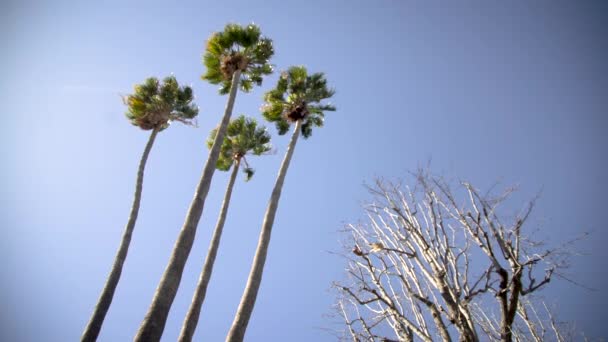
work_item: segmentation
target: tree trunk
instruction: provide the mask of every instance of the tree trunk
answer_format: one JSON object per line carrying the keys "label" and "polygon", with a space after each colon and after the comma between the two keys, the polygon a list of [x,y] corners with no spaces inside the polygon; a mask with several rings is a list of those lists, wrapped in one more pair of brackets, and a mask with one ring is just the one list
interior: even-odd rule
{"label": "tree trunk", "polygon": [[193,297],[191,304],[184,321],[178,341],[182,342],[191,341],[193,337],[199,318],[202,305],[204,301],[208,285],[212,274],[213,268],[220,242],[222,233],[230,202],[232,191],[238,172],[240,164],[240,158],[234,162],[233,168],[225,194],[220,212],[203,268],[200,275],[198,284]]}
{"label": "tree trunk", "polygon": [[263,222],[258,244],[247,283],[233,323],[226,339],[231,342],[239,341],[243,341],[249,320],[253,311],[259,288],[261,283],[265,261],[266,260],[273,224],[279,201],[284,181],[297,141],[302,123],[299,119],[295,125],[294,131],[283,161],[280,168],[267,208]]}
{"label": "tree trunk", "polygon": [[198,224],[202,215],[205,200],[208,193],[226,131],[232,112],[241,73],[238,69],[233,75],[230,93],[223,117],[214,142],[203,170],[202,175],[189,209],[183,226],[179,234],[167,266],[156,290],[151,304],[145,317],[134,339],[136,341],[147,342],[160,341],[172,303],[176,295],[187,259],[191,250],[195,237]]}
{"label": "tree trunk", "polygon": [[120,245],[116,255],[112,268],[93,313],[85,329],[81,338],[82,341],[95,341],[98,336],[105,318],[110,306],[121,275],[123,266],[128,253],[130,242],[137,218],[140,205],[145,167],[148,157],[156,137],[160,129],[156,128],[151,132],[140,161],[137,174],[135,193],[128,221],[124,231]]}

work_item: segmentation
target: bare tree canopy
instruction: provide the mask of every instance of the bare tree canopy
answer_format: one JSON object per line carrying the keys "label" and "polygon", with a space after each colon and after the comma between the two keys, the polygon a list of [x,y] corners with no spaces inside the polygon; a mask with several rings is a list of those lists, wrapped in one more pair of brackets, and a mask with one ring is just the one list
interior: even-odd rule
{"label": "bare tree canopy", "polygon": [[346,258],[348,262],[346,279],[334,284],[338,294],[336,308],[346,327],[341,336],[343,340],[362,341],[480,341],[539,341],[550,340],[565,341],[571,338],[565,326],[554,319],[551,311],[544,303],[531,295],[543,289],[567,264],[571,242],[552,248],[531,239],[531,233],[523,228],[534,207],[535,199],[526,204],[518,214],[506,215],[512,188],[498,195],[483,194],[469,183],[463,182],[453,189],[443,179],[431,176],[427,171],[420,171],[413,178],[415,184],[411,187],[379,180],[369,188],[374,200],[366,209],[366,223],[347,225],[348,240]]}

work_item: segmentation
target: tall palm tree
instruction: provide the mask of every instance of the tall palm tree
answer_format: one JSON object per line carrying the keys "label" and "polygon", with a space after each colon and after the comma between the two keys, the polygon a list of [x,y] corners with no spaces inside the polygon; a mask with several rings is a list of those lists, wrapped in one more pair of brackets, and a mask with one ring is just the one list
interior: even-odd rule
{"label": "tall palm tree", "polygon": [[[182,342],[191,341],[198,322],[200,312],[211,276],[230,202],[232,191],[239,168],[242,161],[246,167],[242,168],[246,175],[245,181],[250,180],[255,171],[249,167],[246,158],[246,154],[260,155],[267,152],[271,149],[270,140],[270,135],[264,127],[258,127],[256,120],[241,116],[229,123],[227,130],[227,134],[222,145],[220,156],[216,166],[218,170],[227,171],[233,167],[218,219],[203,268],[189,309],[183,324],[181,332],[178,340]],[[217,128],[211,132],[207,145],[210,149],[217,134]]]}
{"label": "tall palm tree", "polygon": [[126,115],[130,122],[144,130],[152,130],[139,164],[137,175],[135,192],[131,210],[113,266],[91,317],[82,336],[82,341],[96,341],[104,320],[113,298],[124,264],[139,211],[145,165],[152,146],[158,133],[168,127],[171,121],[179,121],[190,125],[198,113],[198,109],[192,102],[193,96],[191,87],[179,87],[175,77],[171,76],[164,79],[162,84],[155,78],[147,78],[143,84],[136,85],[134,94],[122,98],[128,107]]}
{"label": "tall palm tree", "polygon": [[334,94],[334,90],[328,88],[326,80],[322,72],[308,75],[306,68],[302,66],[294,66],[282,74],[275,89],[265,94],[265,104],[262,108],[264,119],[275,123],[280,135],[286,134],[292,122],[295,127],[284,158],[281,165],[265,214],[257,247],[247,284],[226,341],[242,341],[253,310],[261,282],[274,220],[286,174],[300,133],[306,138],[311,136],[313,127],[322,127],[324,120],[324,111],[335,111],[335,107],[329,104],[321,104],[322,100],[330,98]]}
{"label": "tall palm tree", "polygon": [[243,91],[250,91],[254,84],[259,86],[262,82],[262,76],[272,73],[272,68],[268,61],[274,52],[271,40],[262,36],[259,28],[252,24],[244,27],[234,24],[230,24],[225,27],[224,31],[213,34],[207,43],[203,61],[208,70],[201,78],[215,84],[221,84],[220,93],[229,95],[225,111],[198,184],[184,223],[176,241],[168,264],[158,285],[151,304],[145,317],[135,337],[135,341],[159,341],[165,326],[168,314],[178,289],[186,262],[193,244],[198,224],[202,215],[205,200],[208,193],[226,131],[232,112],[237,90],[239,86]]}

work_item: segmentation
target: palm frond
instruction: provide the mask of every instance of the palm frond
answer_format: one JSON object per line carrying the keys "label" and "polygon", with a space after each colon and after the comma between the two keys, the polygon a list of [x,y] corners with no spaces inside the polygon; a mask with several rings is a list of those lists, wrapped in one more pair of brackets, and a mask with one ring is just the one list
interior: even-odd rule
{"label": "palm frond", "polygon": [[268,121],[275,123],[279,135],[283,135],[289,130],[290,122],[302,120],[301,131],[305,139],[311,136],[313,127],[322,127],[324,122],[324,111],[335,111],[336,108],[332,105],[321,102],[333,96],[335,91],[327,86],[327,81],[323,73],[316,73],[309,75],[305,66],[293,66],[282,72],[275,88],[267,92],[264,97],[265,102],[261,109],[263,117]]}
{"label": "palm frond", "polygon": [[163,79],[162,84],[157,78],[153,77],[146,79],[143,83],[134,86],[134,93],[124,97],[123,102],[128,106],[126,116],[132,124],[146,130],[157,128],[162,130],[168,127],[170,121],[175,120],[188,124],[192,124],[192,120],[198,115],[198,107],[192,103],[193,97],[192,89],[189,87],[180,87],[174,76],[170,76]]}
{"label": "palm frond", "polygon": [[249,167],[245,167],[243,170],[246,176],[245,180],[246,182],[250,180],[253,176],[255,172],[255,170],[254,169]]}
{"label": "palm frond", "polygon": [[271,74],[273,70],[269,60],[274,53],[272,40],[261,35],[260,28],[253,24],[242,26],[232,23],[226,25],[223,31],[212,34],[207,43],[203,61],[206,71],[201,78],[213,84],[221,84],[219,91],[223,95],[229,93],[232,76],[237,69],[241,71],[241,77],[239,81],[239,88],[246,92],[251,91],[254,85],[262,85],[263,76]]}
{"label": "palm frond", "polygon": [[[236,159],[244,159],[247,154],[259,155],[263,154],[271,150],[270,135],[264,126],[258,126],[256,119],[240,115],[229,123],[224,140],[221,147],[220,154],[216,167],[220,170],[226,171],[230,169]],[[217,129],[213,129],[207,141],[207,145],[210,149],[217,134]],[[247,163],[246,168],[253,171]]]}

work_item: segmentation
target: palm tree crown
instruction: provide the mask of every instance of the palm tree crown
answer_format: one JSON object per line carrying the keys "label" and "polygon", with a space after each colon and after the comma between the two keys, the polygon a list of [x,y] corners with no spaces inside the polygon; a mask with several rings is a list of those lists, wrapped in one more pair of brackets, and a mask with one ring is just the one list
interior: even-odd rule
{"label": "palm tree crown", "polygon": [[132,124],[146,130],[156,129],[162,130],[168,127],[170,122],[174,120],[187,124],[193,124],[192,120],[198,115],[198,107],[192,103],[193,95],[191,87],[180,87],[174,76],[170,76],[163,79],[162,85],[157,78],[153,77],[148,78],[141,84],[135,85],[133,94],[124,97],[123,100],[128,107],[126,115]]}
{"label": "palm tree crown", "polygon": [[294,66],[282,73],[275,88],[264,95],[265,103],[262,107],[262,114],[266,120],[275,123],[279,134],[282,135],[288,131],[291,123],[302,120],[301,133],[305,139],[311,136],[313,127],[322,127],[324,122],[324,111],[335,111],[336,109],[333,105],[320,103],[322,100],[330,98],[336,91],[327,87],[327,82],[323,73],[315,73],[309,76],[304,66]]}
{"label": "palm tree crown", "polygon": [[[217,170],[228,171],[232,166],[235,161],[243,161],[245,165],[244,171],[246,175],[246,181],[250,180],[254,173],[254,169],[250,168],[245,157],[247,154],[260,155],[265,153],[271,150],[270,135],[264,126],[258,127],[256,120],[252,118],[248,118],[242,115],[231,121],[228,126],[226,136],[224,139],[216,166]],[[206,145],[211,148],[217,134],[217,128],[211,132]]]}
{"label": "palm tree crown", "polygon": [[245,92],[250,91],[254,85],[262,85],[262,76],[271,74],[273,70],[272,66],[268,62],[274,53],[272,40],[261,35],[260,28],[252,23],[244,27],[237,24],[227,24],[222,32],[214,33],[207,42],[206,51],[203,57],[203,62],[208,71],[201,78],[213,84],[221,84],[220,93],[227,94],[230,90],[232,76],[236,70],[241,70],[240,87]]}

